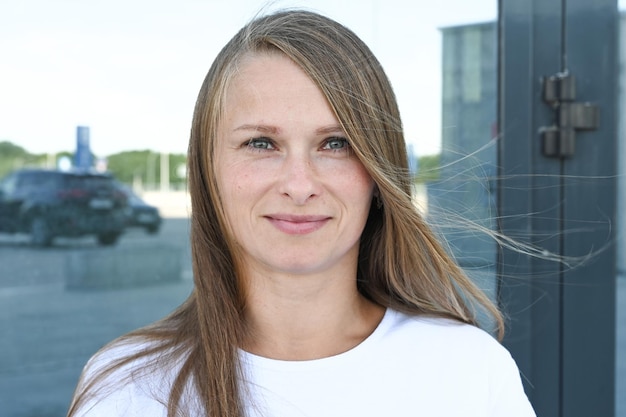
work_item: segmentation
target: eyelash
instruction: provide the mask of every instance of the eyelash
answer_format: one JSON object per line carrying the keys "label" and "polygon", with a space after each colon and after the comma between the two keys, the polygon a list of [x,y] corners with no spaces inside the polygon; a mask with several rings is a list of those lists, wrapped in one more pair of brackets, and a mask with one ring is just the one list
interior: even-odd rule
{"label": "eyelash", "polygon": [[[271,150],[269,146],[275,148],[274,143],[271,139],[263,137],[259,137],[257,138],[253,138],[247,141],[244,145],[248,150],[256,152],[261,152]],[[262,144],[267,146],[257,146]]]}
{"label": "eyelash", "polygon": [[[328,147],[328,149],[334,152],[343,152],[349,150],[350,145],[347,139],[342,137],[333,137],[326,139],[323,149]],[[341,148],[335,148],[330,146],[331,142],[339,142],[342,144]]]}
{"label": "eyelash", "polygon": [[[244,146],[249,150],[255,152],[260,152],[269,151],[275,149],[276,147],[273,140],[269,138],[263,137],[256,137],[258,138],[253,138],[244,143]],[[347,139],[342,137],[330,137],[325,140],[322,149],[327,150],[334,152],[345,152],[349,150],[350,145]],[[341,147],[338,148],[331,145],[332,142],[341,142]]]}

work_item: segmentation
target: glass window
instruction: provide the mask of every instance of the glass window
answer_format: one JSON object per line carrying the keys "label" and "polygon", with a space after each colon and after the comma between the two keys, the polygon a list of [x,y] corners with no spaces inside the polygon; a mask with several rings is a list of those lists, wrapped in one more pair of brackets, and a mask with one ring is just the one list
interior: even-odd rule
{"label": "glass window", "polygon": [[[189,241],[189,199],[184,186],[184,157],[195,97],[212,58],[235,31],[267,3],[261,0],[247,0],[234,9],[229,2],[179,3],[175,8],[115,1],[96,6],[64,2],[53,4],[35,1],[5,5],[0,20],[2,67],[0,111],[4,114],[0,140],[6,139],[0,157],[0,177],[16,168],[31,166],[68,169],[77,153],[77,162],[93,160],[93,169],[111,171],[126,191],[134,191],[125,214],[127,228],[114,244],[101,232],[56,237],[43,248],[33,242],[33,226],[24,226],[16,233],[0,233],[0,408],[7,417],[63,417],[83,365],[96,350],[119,335],[163,317],[184,300],[192,289]],[[317,9],[354,29],[374,50],[395,86],[415,164],[420,161],[418,177],[440,176],[446,193],[456,195],[455,203],[482,226],[491,227],[489,216],[492,192],[489,179],[494,149],[490,142],[495,116],[495,32],[496,2],[449,0],[427,9],[401,1],[358,1],[336,2],[320,0],[282,3],[277,6],[302,6]],[[468,260],[476,275],[485,274],[485,286],[493,289],[493,246],[485,242]],[[426,206],[429,182],[421,179],[416,187],[416,200]],[[151,223],[156,216],[144,206],[157,207],[161,223]],[[47,177],[34,180],[34,187],[46,188]],[[451,114],[441,121],[442,81],[445,113]],[[74,178],[74,187],[96,187],[89,184]],[[454,243],[466,249],[469,238],[463,237]],[[460,169],[466,172],[461,178],[450,173]],[[460,114],[471,110],[479,119]],[[458,157],[462,154],[473,154],[471,160]]]}

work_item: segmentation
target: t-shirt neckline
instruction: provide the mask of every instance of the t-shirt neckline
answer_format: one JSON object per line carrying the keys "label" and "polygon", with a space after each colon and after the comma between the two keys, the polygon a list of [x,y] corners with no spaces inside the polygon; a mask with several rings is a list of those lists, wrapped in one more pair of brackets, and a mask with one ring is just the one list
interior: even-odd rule
{"label": "t-shirt neckline", "polygon": [[369,351],[369,347],[377,342],[388,330],[393,324],[395,320],[396,312],[387,307],[382,319],[373,332],[360,343],[347,351],[331,356],[322,358],[306,360],[286,360],[274,359],[261,356],[239,349],[239,354],[243,364],[247,366],[258,367],[266,369],[282,371],[301,371],[306,369],[332,366],[339,362],[344,362],[347,360],[358,360],[365,352]]}

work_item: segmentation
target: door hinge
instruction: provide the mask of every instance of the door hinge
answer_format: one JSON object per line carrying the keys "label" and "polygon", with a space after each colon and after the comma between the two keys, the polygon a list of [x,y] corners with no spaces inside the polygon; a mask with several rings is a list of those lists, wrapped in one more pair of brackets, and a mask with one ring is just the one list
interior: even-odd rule
{"label": "door hinge", "polygon": [[573,156],[575,151],[576,131],[581,130],[596,130],[599,125],[599,109],[597,105],[587,102],[580,103],[575,101],[576,97],[576,78],[567,71],[548,77],[544,77],[542,81],[543,89],[543,101],[554,110],[554,123],[550,126],[540,127],[540,133],[542,141],[542,150],[544,155],[549,157],[566,158]]}

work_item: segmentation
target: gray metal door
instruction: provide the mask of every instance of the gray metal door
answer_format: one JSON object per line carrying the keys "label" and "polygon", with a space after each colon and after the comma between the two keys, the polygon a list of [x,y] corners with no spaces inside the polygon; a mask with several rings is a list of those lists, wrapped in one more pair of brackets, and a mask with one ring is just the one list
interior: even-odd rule
{"label": "gray metal door", "polygon": [[617,49],[618,13],[616,0],[504,0],[500,2],[499,37],[499,154],[498,213],[500,230],[529,247],[503,249],[498,257],[499,299],[510,320],[505,343],[517,361],[523,376],[527,392],[539,416],[562,417],[614,416],[616,234],[616,158]]}

